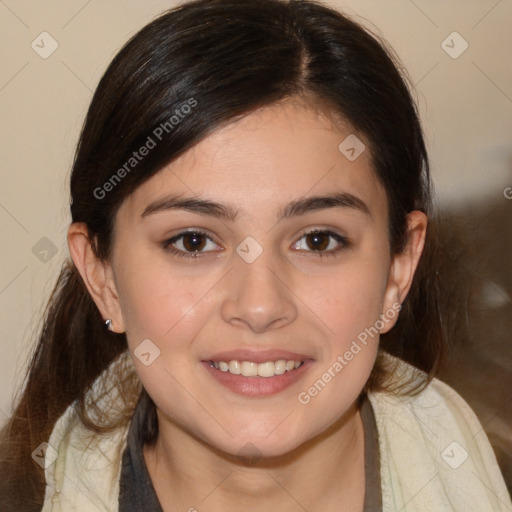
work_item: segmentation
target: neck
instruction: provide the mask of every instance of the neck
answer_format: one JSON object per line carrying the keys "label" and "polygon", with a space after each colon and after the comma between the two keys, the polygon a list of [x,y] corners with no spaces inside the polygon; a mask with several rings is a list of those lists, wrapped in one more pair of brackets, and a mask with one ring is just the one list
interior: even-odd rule
{"label": "neck", "polygon": [[210,512],[240,510],[241,504],[255,512],[273,510],[362,510],[364,498],[364,431],[357,403],[353,405],[349,410],[325,431],[285,455],[257,460],[243,462],[236,456],[219,451],[181,429],[169,421],[158,409],[159,435],[154,446],[144,446],[144,455],[153,484],[164,511],[200,509],[205,506]]}

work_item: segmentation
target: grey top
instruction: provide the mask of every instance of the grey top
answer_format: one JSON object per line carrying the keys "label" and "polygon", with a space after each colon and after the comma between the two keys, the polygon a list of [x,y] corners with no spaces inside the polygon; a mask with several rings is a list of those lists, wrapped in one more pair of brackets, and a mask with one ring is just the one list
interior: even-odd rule
{"label": "grey top", "polygon": [[[127,443],[122,459],[118,512],[163,512],[151,480],[143,455],[143,442],[141,438],[142,427],[147,411],[141,400],[137,406],[128,432]],[[366,478],[364,506],[364,512],[382,512],[382,503],[380,473],[380,459],[378,439],[378,433],[376,425],[374,411],[368,398],[364,395],[361,406],[361,415],[364,428],[365,456],[365,474]]]}

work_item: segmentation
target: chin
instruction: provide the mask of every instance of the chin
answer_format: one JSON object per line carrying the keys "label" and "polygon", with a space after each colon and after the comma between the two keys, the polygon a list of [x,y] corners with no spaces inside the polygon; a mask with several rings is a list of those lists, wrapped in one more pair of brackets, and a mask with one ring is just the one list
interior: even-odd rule
{"label": "chin", "polygon": [[271,434],[267,437],[259,435],[247,435],[242,437],[238,436],[234,439],[226,436],[221,443],[210,443],[217,450],[224,453],[229,458],[246,466],[254,465],[265,458],[269,460],[289,455],[302,446],[307,439],[299,439],[287,432],[279,436],[276,434]]}

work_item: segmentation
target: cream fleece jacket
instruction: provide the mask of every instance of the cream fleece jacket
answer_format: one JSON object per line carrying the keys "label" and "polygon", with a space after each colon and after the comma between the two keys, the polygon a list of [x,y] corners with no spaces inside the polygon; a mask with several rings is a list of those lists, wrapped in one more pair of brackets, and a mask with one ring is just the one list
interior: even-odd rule
{"label": "cream fleece jacket", "polygon": [[[434,379],[422,392],[414,396],[398,397],[388,393],[372,393],[368,395],[375,413],[379,439],[383,512],[512,512],[512,503],[492,449],[482,426],[474,413],[460,395],[441,381]],[[125,447],[129,425],[103,436],[88,431],[79,421],[74,407],[70,406],[57,422],[50,437],[45,461],[46,489],[43,512],[114,512],[118,510],[119,485],[122,453]],[[413,367],[388,355],[390,362],[399,365],[398,379],[405,379],[418,373]],[[115,385],[101,398],[115,404],[117,397]],[[131,357],[126,353],[112,364],[131,364]],[[90,390],[94,397],[100,396],[99,387],[100,377]]]}

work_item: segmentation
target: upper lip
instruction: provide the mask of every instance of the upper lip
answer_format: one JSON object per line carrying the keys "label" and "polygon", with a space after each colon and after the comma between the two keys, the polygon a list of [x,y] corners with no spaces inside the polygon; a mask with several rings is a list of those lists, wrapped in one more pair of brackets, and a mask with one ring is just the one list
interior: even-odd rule
{"label": "upper lip", "polygon": [[258,363],[262,363],[270,361],[285,360],[303,361],[311,358],[306,355],[288,351],[276,349],[259,350],[241,349],[219,352],[205,358],[204,361],[211,361],[215,362],[222,361],[228,362],[233,360],[242,361],[248,361]]}

